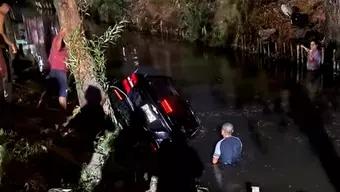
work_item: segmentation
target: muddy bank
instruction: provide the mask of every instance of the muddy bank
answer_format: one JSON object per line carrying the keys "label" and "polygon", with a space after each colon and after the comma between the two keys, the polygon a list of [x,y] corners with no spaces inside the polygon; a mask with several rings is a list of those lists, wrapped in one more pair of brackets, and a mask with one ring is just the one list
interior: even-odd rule
{"label": "muddy bank", "polygon": [[[266,38],[261,34],[261,30],[270,29],[275,29],[275,33],[271,36],[272,40],[283,42],[292,39],[305,38],[307,32],[314,32],[318,33],[322,36],[326,34],[327,14],[331,14],[329,3],[319,0],[305,0],[299,1],[295,0],[285,1],[274,0],[270,1],[231,1],[227,0],[205,1],[188,0],[170,1],[137,0],[131,1],[118,0],[114,1],[110,0],[103,0],[92,4],[92,16],[99,22],[105,22],[110,23],[120,18],[124,17],[131,21],[131,27],[141,31],[172,36],[178,36],[184,39],[192,41],[201,41],[210,46],[223,46],[234,43],[241,43],[255,44],[257,38]],[[299,13],[294,18],[285,15],[281,7],[283,4],[290,9],[290,14]],[[121,7],[123,11],[116,12],[113,14],[111,13]],[[294,19],[298,19],[295,23]]]}

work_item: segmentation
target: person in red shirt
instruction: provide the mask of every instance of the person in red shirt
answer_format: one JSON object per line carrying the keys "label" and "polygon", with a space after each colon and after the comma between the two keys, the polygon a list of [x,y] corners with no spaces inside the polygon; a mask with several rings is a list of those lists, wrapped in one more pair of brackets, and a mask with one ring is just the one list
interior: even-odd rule
{"label": "person in red shirt", "polygon": [[60,106],[65,110],[66,110],[67,106],[67,86],[68,88],[67,81],[67,67],[65,61],[66,63],[67,57],[67,52],[64,41],[63,40],[66,34],[65,28],[64,30],[63,27],[60,31],[53,39],[48,60],[49,61],[50,69],[49,78],[54,78],[58,84],[58,88],[59,98],[58,98]]}

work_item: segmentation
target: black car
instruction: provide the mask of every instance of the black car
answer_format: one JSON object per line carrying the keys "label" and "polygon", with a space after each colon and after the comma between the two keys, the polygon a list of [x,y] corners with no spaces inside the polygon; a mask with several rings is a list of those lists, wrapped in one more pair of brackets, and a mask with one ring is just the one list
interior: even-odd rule
{"label": "black car", "polygon": [[123,126],[127,126],[129,127],[134,118],[140,118],[144,120],[142,126],[146,131],[150,133],[155,142],[155,147],[157,150],[162,140],[169,139],[171,140],[174,133],[179,133],[184,134],[187,138],[193,136],[200,127],[200,122],[191,108],[188,101],[184,100],[170,77],[152,75],[137,73],[136,72],[120,81],[115,83],[111,91],[111,98],[115,104],[115,110],[123,121]]}

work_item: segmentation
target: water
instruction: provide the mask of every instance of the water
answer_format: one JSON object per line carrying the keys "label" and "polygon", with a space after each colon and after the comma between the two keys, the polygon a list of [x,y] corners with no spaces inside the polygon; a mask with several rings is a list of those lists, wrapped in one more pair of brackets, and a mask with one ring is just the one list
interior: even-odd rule
{"label": "water", "polygon": [[[290,61],[272,62],[253,56],[233,52],[229,50],[215,50],[200,48],[190,44],[167,40],[156,37],[145,36],[135,33],[127,33],[122,44],[126,48],[128,59],[123,63],[120,48],[109,50],[108,68],[110,79],[128,74],[135,69],[134,64],[138,61],[141,70],[173,77],[199,116],[203,126],[199,133],[190,141],[190,145],[194,147],[205,167],[201,180],[202,184],[208,186],[213,191],[231,192],[236,191],[246,191],[246,185],[250,183],[260,186],[263,191],[272,191],[281,192],[302,190],[312,192],[322,191],[329,192],[340,190],[337,180],[340,176],[339,162],[340,142],[339,121],[340,115],[336,110],[338,100],[336,79],[328,73],[319,74],[305,73],[302,65],[298,66]],[[220,125],[227,121],[233,123],[236,130],[234,134],[242,139],[244,146],[243,160],[238,167],[226,167],[212,166],[210,162],[214,146],[220,138],[218,131]],[[39,36],[37,23],[33,22],[33,33],[38,35],[38,40],[45,36]],[[45,45],[40,45],[35,48],[44,53]]]}
{"label": "water", "polygon": [[[190,100],[192,106],[198,114],[202,122],[203,127],[197,135],[190,142],[197,152],[205,167],[201,180],[203,184],[209,187],[211,191],[246,191],[246,185],[250,183],[259,185],[263,191],[325,191],[330,192],[339,189],[335,181],[339,175],[337,162],[338,158],[339,144],[338,140],[340,136],[337,130],[339,113],[335,111],[337,100],[335,80],[326,73],[318,74],[304,71],[302,65],[298,67],[290,61],[269,61],[257,57],[244,54],[236,54],[229,50],[218,51],[201,48],[189,44],[166,40],[161,38],[144,36],[136,33],[129,33],[122,44],[125,48],[128,56],[126,62],[118,64],[114,60],[110,60],[109,69],[115,76],[127,74],[135,69],[133,57],[137,55],[141,70],[173,77],[185,96]],[[211,159],[215,143],[220,139],[219,130],[220,125],[227,121],[233,123],[236,129],[235,134],[242,139],[244,146],[244,153],[242,162],[239,166],[225,168],[211,165]]]}

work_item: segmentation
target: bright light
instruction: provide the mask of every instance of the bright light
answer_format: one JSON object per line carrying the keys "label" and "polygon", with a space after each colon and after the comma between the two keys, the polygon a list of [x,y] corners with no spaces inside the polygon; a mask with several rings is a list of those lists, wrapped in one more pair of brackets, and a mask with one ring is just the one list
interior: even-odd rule
{"label": "bright light", "polygon": [[256,186],[251,186],[252,192],[260,192],[260,187]]}
{"label": "bright light", "polygon": [[124,79],[122,82],[124,89],[128,95],[129,92],[130,94],[131,88],[129,84],[128,80]]}
{"label": "bright light", "polygon": [[138,79],[136,74],[134,72],[131,76],[132,83],[135,85],[137,84]]}
{"label": "bright light", "polygon": [[122,97],[116,89],[114,89],[114,92],[116,96],[117,96],[120,101],[124,100],[123,99]]}
{"label": "bright light", "polygon": [[173,112],[173,110],[170,105],[166,99],[163,99],[161,102],[161,104],[165,112],[168,114]]}

